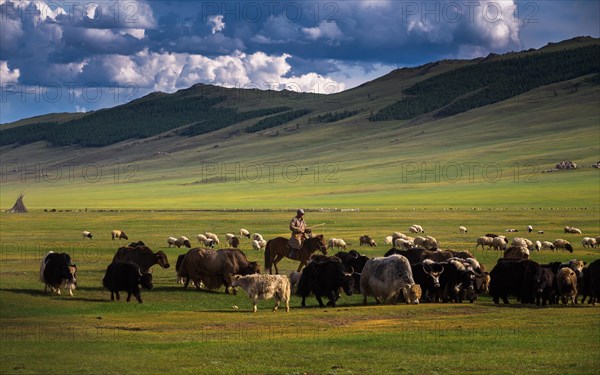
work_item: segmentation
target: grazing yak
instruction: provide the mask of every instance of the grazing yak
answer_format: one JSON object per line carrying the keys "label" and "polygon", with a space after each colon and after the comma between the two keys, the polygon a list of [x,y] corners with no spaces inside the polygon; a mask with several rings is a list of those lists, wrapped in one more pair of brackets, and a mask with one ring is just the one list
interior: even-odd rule
{"label": "grazing yak", "polygon": [[166,269],[170,267],[166,254],[162,250],[155,253],[149,248],[145,246],[140,246],[134,247],[128,246],[126,247],[122,247],[118,249],[113,258],[112,262],[132,262],[138,265],[142,273],[148,273],[150,268],[154,265],[157,264]]}
{"label": "grazing yak", "polygon": [[346,252],[340,251],[334,255],[341,260],[344,265],[346,272],[351,272],[353,276],[354,280],[354,291],[360,294],[360,275],[366,263],[369,259],[369,257],[360,254],[354,250],[349,251],[351,252]]}
{"label": "grazing yak", "polygon": [[540,279],[538,285],[536,286],[535,299],[537,306],[544,306],[548,303],[552,304],[554,302],[555,288],[555,275],[551,268],[545,265],[542,265]]}
{"label": "grazing yak", "polygon": [[386,302],[395,303],[397,298],[403,296],[407,303],[418,304],[421,296],[421,288],[414,281],[410,264],[407,258],[397,254],[393,254],[387,257],[382,257],[371,259],[366,263],[361,274],[360,284],[363,297],[363,303],[366,304],[368,295],[374,297],[378,304],[382,301]]}
{"label": "grazing yak", "polygon": [[274,298],[275,304],[273,311],[277,311],[277,310],[282,300],[285,304],[286,312],[289,312],[289,304],[291,292],[290,289],[290,282],[286,276],[280,275],[266,275],[254,274],[245,276],[237,275],[233,276],[232,287],[236,288],[238,286],[245,290],[253,302],[253,312],[257,312],[257,301],[260,300]]}
{"label": "grazing yak", "polygon": [[55,253],[51,251],[41,260],[39,277],[41,282],[45,284],[44,292],[46,293],[49,287],[51,291],[56,292],[59,296],[61,293],[61,288],[67,287],[70,296],[73,296],[73,291],[76,287],[76,273],[77,269],[76,265],[71,263],[71,260],[69,255],[65,253]]}
{"label": "grazing yak", "polygon": [[116,293],[116,300],[120,300],[119,291],[125,291],[128,293],[127,302],[130,302],[131,295],[137,298],[138,303],[142,303],[139,287],[140,283],[143,288],[150,290],[153,288],[152,281],[152,275],[148,273],[142,273],[138,265],[132,262],[112,262],[107,268],[103,281],[103,286],[111,292],[111,302],[114,298]]}
{"label": "grazing yak", "polygon": [[489,292],[493,299],[494,303],[498,304],[501,298],[505,304],[509,304],[508,295],[515,295],[520,300],[522,304],[531,303],[535,303],[536,288],[540,283],[542,268],[538,263],[530,260],[523,260],[517,261],[511,260],[499,259],[497,263],[490,273],[491,281],[490,279]]}
{"label": "grazing yak", "polygon": [[320,307],[325,307],[321,297],[328,297],[328,305],[336,307],[336,302],[339,297],[339,290],[343,289],[345,293],[349,296],[353,294],[354,286],[354,280],[352,276],[352,271],[346,272],[343,264],[339,258],[320,255],[312,258],[311,260],[303,270],[297,289],[297,295],[302,297],[301,307],[305,307],[305,300],[311,293],[315,295]]}
{"label": "grazing yak", "polygon": [[586,279],[589,283],[590,287],[591,301],[594,306],[600,299],[600,259],[594,261],[586,268],[585,273],[587,274]]}
{"label": "grazing yak", "polygon": [[444,265],[427,260],[416,264],[411,264],[411,266],[414,282],[420,286],[422,290],[423,296],[422,295],[424,301],[428,302],[432,300],[433,296],[437,294],[440,287],[440,276],[444,271]]}
{"label": "grazing yak", "polygon": [[83,231],[82,233],[82,237],[83,239],[87,238],[92,239],[93,237],[92,233],[88,231]]}
{"label": "grazing yak", "polygon": [[188,251],[182,261],[178,276],[185,280],[184,286],[186,289],[190,281],[194,282],[198,286],[201,282],[209,289],[216,289],[224,285],[226,293],[229,294],[229,288],[232,284],[233,276],[238,274],[244,276],[261,272],[258,263],[248,261],[244,253],[237,249],[222,249],[218,250],[195,248]]}
{"label": "grazing yak", "polygon": [[126,235],[124,231],[118,230],[112,230],[111,232],[112,240],[116,239],[115,238],[119,239],[123,239],[128,240],[128,236]]}

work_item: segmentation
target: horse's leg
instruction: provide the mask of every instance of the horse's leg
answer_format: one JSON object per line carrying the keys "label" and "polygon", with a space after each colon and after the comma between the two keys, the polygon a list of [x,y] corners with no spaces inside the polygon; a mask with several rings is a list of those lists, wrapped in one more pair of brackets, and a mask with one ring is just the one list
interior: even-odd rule
{"label": "horse's leg", "polygon": [[300,272],[305,265],[307,264],[307,260],[305,259],[301,259],[300,262],[299,266],[297,270],[297,272]]}
{"label": "horse's leg", "polygon": [[278,268],[277,265],[283,258],[284,257],[280,254],[277,254],[277,255],[273,261],[272,265],[275,269],[275,274],[279,274]]}

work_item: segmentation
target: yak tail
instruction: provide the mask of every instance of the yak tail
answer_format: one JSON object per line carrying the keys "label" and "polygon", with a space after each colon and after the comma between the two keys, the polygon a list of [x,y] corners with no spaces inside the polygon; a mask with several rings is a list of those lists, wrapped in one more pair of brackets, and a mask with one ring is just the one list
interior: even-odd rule
{"label": "yak tail", "polygon": [[264,260],[265,266],[265,271],[267,270],[271,270],[273,259],[273,257],[271,253],[271,240],[269,240],[266,245],[265,248],[264,256],[265,262]]}

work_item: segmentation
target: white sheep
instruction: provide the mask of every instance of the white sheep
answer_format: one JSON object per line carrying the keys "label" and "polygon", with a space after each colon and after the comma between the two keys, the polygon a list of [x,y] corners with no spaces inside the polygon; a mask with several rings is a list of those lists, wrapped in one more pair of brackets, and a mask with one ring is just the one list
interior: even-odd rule
{"label": "white sheep", "polygon": [[252,247],[254,250],[258,250],[265,249],[267,241],[265,240],[258,241],[256,240],[252,240]]}
{"label": "white sheep", "polygon": [[562,239],[557,239],[553,241],[553,244],[555,248],[555,250],[562,249],[564,249],[571,252],[572,253],[573,252],[573,248],[571,244],[566,240]]}
{"label": "white sheep", "polygon": [[[407,239],[407,236],[404,234],[400,232],[395,232],[390,236],[387,237],[398,238]],[[391,242],[390,243],[391,245]]]}
{"label": "white sheep", "polygon": [[250,239],[250,232],[247,230],[243,228],[241,228],[240,231],[240,236],[243,237]]}
{"label": "white sheep", "polygon": [[424,228],[423,230],[422,226],[414,224],[414,225],[411,226],[417,229],[419,233],[425,233]]}
{"label": "white sheep", "polygon": [[463,233],[467,233],[467,228],[463,226],[460,226],[459,229],[460,233],[465,234]]}
{"label": "white sheep", "polygon": [[426,249],[431,250],[439,248],[439,242],[434,237],[430,236],[426,236],[425,239],[424,246]]}
{"label": "white sheep", "polygon": [[263,239],[262,235],[258,233],[254,233],[252,236],[252,239],[258,241],[262,241]]}
{"label": "white sheep", "polygon": [[171,236],[167,238],[168,247],[170,248],[176,244],[177,238]]}
{"label": "white sheep", "polygon": [[541,240],[540,242],[539,240],[535,242],[535,249],[536,251],[540,251],[542,249],[542,245]]}
{"label": "white sheep", "polygon": [[88,231],[83,231],[82,234],[83,239],[88,238],[92,239],[93,237],[92,233]]}
{"label": "white sheep", "polygon": [[421,236],[418,236],[414,238],[413,242],[415,246],[420,247],[424,247],[424,244],[426,240],[426,238]]}
{"label": "white sheep", "polygon": [[344,240],[343,239],[331,238],[328,240],[328,244],[327,248],[329,249],[335,247],[336,247],[339,249],[346,250],[347,246]]}
{"label": "white sheep", "polygon": [[227,241],[228,245],[234,248],[238,248],[240,244],[240,242],[239,238],[234,235],[233,235],[230,237],[226,238],[226,243]]}
{"label": "white sheep", "polygon": [[191,245],[188,238],[185,236],[179,236],[176,240],[174,245],[178,247],[179,248],[182,246],[184,246],[188,248],[191,248]]}
{"label": "white sheep", "polygon": [[393,238],[393,236],[386,236],[384,239],[384,244],[388,245],[392,244]]}
{"label": "white sheep", "polygon": [[541,241],[541,249],[544,250],[544,249],[551,250],[555,250],[555,247],[552,242],[546,241]]}
{"label": "white sheep", "polygon": [[206,238],[203,242],[204,246],[212,248],[216,247],[215,246],[216,241],[212,238]]}
{"label": "white sheep", "polygon": [[411,241],[406,240],[401,238],[397,238],[394,242],[394,248],[403,249],[403,250],[407,250],[413,247],[414,247],[414,243]]}
{"label": "white sheep", "polygon": [[515,237],[512,242],[512,246],[525,247],[529,249],[529,250],[533,250],[534,248],[533,242],[527,238]]}
{"label": "white sheep", "polygon": [[544,234],[544,231],[542,230],[538,230],[538,232],[536,233],[540,234]]}
{"label": "white sheep", "polygon": [[206,236],[202,234],[198,234],[197,237],[198,242],[200,243],[204,243],[207,238]]}
{"label": "white sheep", "polygon": [[532,225],[528,225],[528,227],[527,228],[529,233],[530,233],[534,230],[533,229]]}
{"label": "white sheep", "polygon": [[258,241],[259,245],[261,249],[265,249],[266,247],[267,241],[263,239],[263,240]]}
{"label": "white sheep", "polygon": [[204,234],[206,237],[214,240],[214,244],[219,245],[220,243],[218,236],[216,234],[209,232],[205,232],[205,234]]}
{"label": "white sheep", "polygon": [[225,236],[225,240],[229,242],[229,240],[231,240],[234,236],[235,238],[235,235],[231,233],[226,233]]}
{"label": "white sheep", "polygon": [[485,236],[482,236],[477,239],[475,251],[476,249],[477,251],[477,247],[480,246],[482,247],[482,250],[485,250],[484,246],[488,246],[488,249],[492,249],[493,245],[493,238]]}
{"label": "white sheep", "polygon": [[582,234],[582,231],[579,229],[574,227],[566,226],[565,225],[564,232],[565,233]]}
{"label": "white sheep", "polygon": [[597,243],[595,238],[588,237],[584,237],[582,240],[582,244],[584,248],[587,247],[593,248],[597,246],[596,245]]}
{"label": "white sheep", "polygon": [[497,236],[492,239],[492,247],[496,250],[500,251],[501,250],[506,250],[507,244],[506,237],[502,236]]}

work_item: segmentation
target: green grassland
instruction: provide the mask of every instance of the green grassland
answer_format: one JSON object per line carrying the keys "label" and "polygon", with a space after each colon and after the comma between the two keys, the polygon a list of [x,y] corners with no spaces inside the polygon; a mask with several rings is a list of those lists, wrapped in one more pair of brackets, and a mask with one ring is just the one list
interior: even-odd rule
{"label": "green grassland", "polygon": [[[166,236],[212,231],[221,235],[244,227],[267,238],[287,234],[287,223],[292,213],[285,211],[259,212],[43,212],[38,210],[22,215],[1,213],[0,318],[2,333],[0,364],[1,373],[57,373],[63,371],[82,373],[332,373],[518,373],[522,372],[592,374],[600,367],[599,308],[590,306],[536,308],[516,304],[513,298],[510,306],[495,306],[486,295],[473,304],[375,305],[372,300],[364,307],[360,295],[342,296],[337,307],[318,308],[316,300],[310,296],[305,309],[299,308],[300,298],[293,296],[290,312],[271,312],[272,301],[260,302],[257,314],[251,314],[251,302],[242,291],[236,296],[225,294],[223,289],[212,291],[185,290],[175,283],[174,265],[177,255],[186,250],[166,247]],[[308,225],[326,223],[318,228],[325,236],[343,238],[368,256],[380,256],[389,248],[381,243],[384,236],[418,222],[441,242],[442,247],[472,251],[489,270],[500,254],[492,251],[473,250],[476,237],[486,232],[501,232],[508,227],[523,230],[530,224],[546,233],[526,235],[533,240],[569,239],[575,246],[575,254],[543,251],[531,255],[538,263],[576,258],[589,261],[600,258],[599,249],[584,249],[579,242],[582,236],[562,233],[563,225],[579,226],[586,235],[600,234],[597,209],[545,209],[448,210],[438,209],[400,210],[373,210],[357,212],[307,212]],[[143,304],[109,301],[109,293],[101,288],[101,278],[119,243],[111,241],[109,231],[117,227],[126,231],[131,240],[142,240],[153,249],[166,251],[172,267],[167,270],[154,266],[154,291],[142,291]],[[38,279],[39,261],[48,250],[69,252],[78,266],[78,287],[73,297],[45,295]],[[358,248],[358,237],[368,232],[380,243],[377,248]],[[251,250],[249,240],[242,240],[241,246],[250,259],[262,262],[262,252]],[[284,274],[296,268],[297,263],[285,259],[279,267]],[[92,240],[82,240],[79,233],[89,229],[96,237]],[[459,234],[458,225],[468,226],[468,234]]]}
{"label": "green grassland", "polygon": [[[334,123],[322,124],[301,123],[299,130],[283,128],[277,136],[262,134],[233,136],[217,132],[210,137],[171,137],[97,149],[67,147],[54,149],[38,144],[2,149],[2,188],[0,192],[0,206],[7,210],[21,191],[25,191],[27,206],[39,209],[190,209],[323,207],[384,209],[423,207],[583,207],[600,207],[600,174],[589,166],[600,159],[600,115],[597,110],[598,86],[586,86],[573,91],[575,80],[544,87],[512,99],[444,119],[416,124],[400,121],[370,123],[360,114]],[[551,173],[542,173],[561,160],[572,160],[584,167],[580,170]],[[169,152],[163,156],[155,156],[159,152]],[[571,196],[564,200],[565,191]],[[20,172],[23,165],[28,172]]]}

